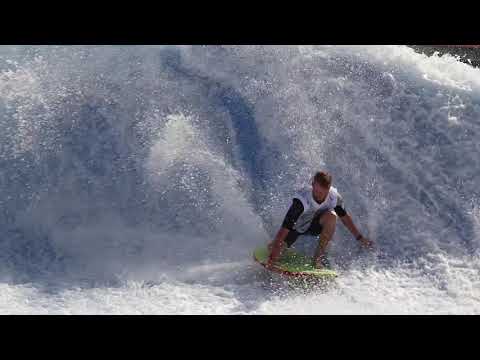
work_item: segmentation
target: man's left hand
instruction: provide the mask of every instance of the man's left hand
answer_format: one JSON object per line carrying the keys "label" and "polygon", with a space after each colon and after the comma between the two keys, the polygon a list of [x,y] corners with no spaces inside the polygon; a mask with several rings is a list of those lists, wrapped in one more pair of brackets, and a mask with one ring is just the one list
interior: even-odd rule
{"label": "man's left hand", "polygon": [[362,236],[359,241],[361,242],[362,246],[363,246],[369,249],[373,248],[374,244],[371,240],[367,238]]}

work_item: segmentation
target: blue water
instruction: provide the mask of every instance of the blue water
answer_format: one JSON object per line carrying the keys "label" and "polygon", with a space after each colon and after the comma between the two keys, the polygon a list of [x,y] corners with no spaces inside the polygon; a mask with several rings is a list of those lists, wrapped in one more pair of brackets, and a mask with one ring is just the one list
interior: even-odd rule
{"label": "blue water", "polygon": [[[403,46],[65,46],[21,47],[5,46],[0,49],[0,212],[0,313],[480,313],[479,254],[479,185],[480,71],[451,57],[428,57]],[[251,250],[275,236],[296,187],[308,186],[311,175],[320,168],[330,171],[357,226],[378,245],[373,253],[363,251],[340,222],[328,253],[341,275],[336,288],[307,295],[284,289],[284,280],[271,278],[251,262]],[[308,237],[297,244],[307,250],[314,245]]]}

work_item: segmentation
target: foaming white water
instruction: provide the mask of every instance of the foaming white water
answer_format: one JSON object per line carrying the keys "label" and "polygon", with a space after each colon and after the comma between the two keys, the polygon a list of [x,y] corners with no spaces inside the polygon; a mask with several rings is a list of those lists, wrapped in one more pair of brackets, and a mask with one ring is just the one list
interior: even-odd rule
{"label": "foaming white water", "polygon": [[[0,199],[2,208],[0,253],[1,313],[188,313],[192,314],[327,313],[429,313],[479,313],[479,284],[478,145],[480,106],[480,71],[449,57],[427,57],[402,46],[284,46],[192,47],[53,47],[2,49],[2,55],[16,60],[0,61],[1,159],[2,163],[1,188],[8,195]],[[336,286],[308,291],[292,290],[282,279],[271,279],[250,261],[252,248],[272,237],[280,224],[295,187],[307,185],[312,172],[320,168],[330,170],[358,226],[378,243],[376,254],[364,254],[340,223],[329,253],[341,274]]]}
{"label": "foaming white water", "polygon": [[5,314],[137,314],[221,314],[235,313],[235,308],[241,305],[230,292],[223,289],[198,285],[191,285],[171,283],[154,286],[144,286],[140,283],[132,283],[118,289],[105,287],[85,289],[78,288],[65,290],[57,294],[46,294],[37,289],[26,286],[11,287],[2,285],[2,295],[0,299],[0,313]]}
{"label": "foaming white water", "polygon": [[[165,128],[160,131],[160,136],[153,147],[147,165],[152,181],[155,187],[169,206],[168,211],[175,211],[177,217],[181,217],[198,233],[206,234],[211,240],[218,239],[215,243],[216,251],[221,252],[223,258],[246,258],[251,250],[259,240],[264,242],[268,240],[260,219],[254,212],[246,197],[247,188],[242,188],[241,180],[242,174],[237,171],[223,158],[216,153],[207,142],[198,126],[194,125],[193,120],[183,115],[170,116],[165,124]],[[173,232],[190,233],[192,229],[187,227],[174,228]],[[197,214],[207,211],[207,221],[191,212],[192,207]],[[180,193],[186,194],[191,201],[179,201]],[[237,240],[239,231],[243,234],[244,239],[240,244]],[[205,247],[208,240],[198,241],[198,246]],[[196,245],[189,244],[190,249]]]}
{"label": "foaming white water", "polygon": [[[415,269],[397,267],[382,271],[373,268],[362,271],[354,270],[342,275],[336,285],[326,289],[313,288],[309,290],[286,288],[280,291],[267,288],[262,281],[250,279],[242,283],[225,275],[225,271],[254,271],[244,265],[234,267],[227,265],[205,266],[187,271],[181,281],[165,278],[158,282],[130,281],[118,286],[90,286],[67,288],[58,287],[40,288],[29,285],[1,285],[0,309],[2,314],[206,314],[339,314],[343,315],[354,314],[479,314],[480,308],[478,269],[478,261],[475,269],[466,267],[462,264],[445,264],[443,269],[437,268],[438,274],[429,277]],[[198,284],[192,279],[200,277],[208,280]]]}

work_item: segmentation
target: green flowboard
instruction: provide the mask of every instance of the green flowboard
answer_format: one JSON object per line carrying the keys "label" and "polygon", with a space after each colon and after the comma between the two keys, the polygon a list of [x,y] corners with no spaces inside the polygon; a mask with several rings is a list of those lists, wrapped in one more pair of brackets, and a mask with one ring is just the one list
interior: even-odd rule
{"label": "green flowboard", "polygon": [[[272,271],[284,274],[290,276],[307,276],[328,279],[332,279],[337,277],[337,273],[330,269],[316,269],[313,265],[312,258],[298,253],[291,249],[287,249],[282,257],[275,263],[271,269]],[[264,266],[265,266],[267,262],[269,253],[266,246],[261,246],[254,250],[254,260]]]}

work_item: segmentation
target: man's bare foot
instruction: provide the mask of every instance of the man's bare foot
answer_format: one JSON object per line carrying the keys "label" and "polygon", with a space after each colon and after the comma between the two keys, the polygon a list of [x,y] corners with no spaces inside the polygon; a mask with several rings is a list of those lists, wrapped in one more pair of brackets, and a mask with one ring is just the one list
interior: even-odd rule
{"label": "man's bare foot", "polygon": [[330,265],[328,260],[325,255],[324,255],[314,259],[313,264],[313,266],[317,269],[324,269],[329,267]]}

